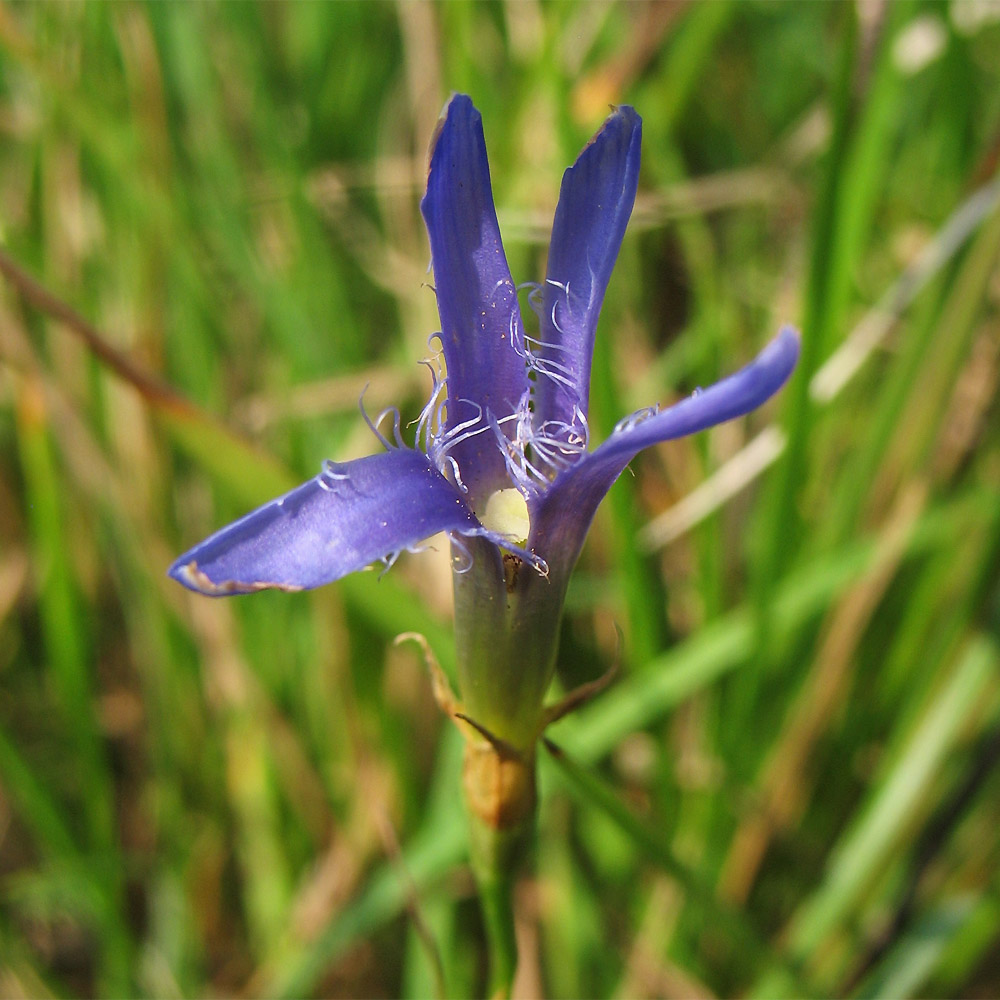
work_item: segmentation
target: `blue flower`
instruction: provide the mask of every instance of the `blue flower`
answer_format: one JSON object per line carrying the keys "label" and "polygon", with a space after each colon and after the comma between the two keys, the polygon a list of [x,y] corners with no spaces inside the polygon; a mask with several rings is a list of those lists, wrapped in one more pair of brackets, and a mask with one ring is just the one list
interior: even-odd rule
{"label": "blue flower", "polygon": [[598,315],[636,196],[642,121],[631,107],[618,107],[564,175],[552,233],[545,281],[530,296],[540,321],[537,338],[527,335],[503,248],[494,206],[481,118],[467,96],[450,100],[433,142],[423,213],[428,231],[439,312],[444,373],[433,373],[434,389],[418,425],[418,449],[401,442],[397,412],[392,442],[371,424],[386,450],[381,454],[340,464],[327,462],[318,476],[216,533],[180,557],[168,572],[182,584],[213,597],[270,588],[297,590],[319,586],[418,545],[436,532],[449,533],[456,558],[456,617],[465,704],[476,703],[481,724],[528,741],[531,719],[511,730],[503,720],[529,702],[539,705],[550,678],[565,587],[598,505],[632,458],[649,445],[688,435],[749,412],[779,389],[796,365],[799,337],[787,327],[746,368],[664,410],[649,408],[622,420],[608,439],[591,451],[587,418],[591,360]]}

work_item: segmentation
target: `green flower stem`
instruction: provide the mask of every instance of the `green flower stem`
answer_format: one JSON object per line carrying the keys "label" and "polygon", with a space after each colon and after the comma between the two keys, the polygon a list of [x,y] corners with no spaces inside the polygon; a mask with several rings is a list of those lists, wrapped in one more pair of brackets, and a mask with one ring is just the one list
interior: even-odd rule
{"label": "green flower stem", "polygon": [[536,811],[536,745],[547,718],[543,700],[554,670],[566,573],[547,579],[485,540],[469,539],[457,555],[463,566],[454,575],[458,698],[440,692],[438,702],[459,724],[466,739],[463,786],[470,831],[470,859],[480,895],[490,961],[490,992],[495,997],[509,997],[517,964],[511,891],[530,856],[534,835]]}
{"label": "green flower stem", "polygon": [[530,855],[534,837],[536,809],[535,774],[536,764],[533,752],[527,759],[479,738],[466,743],[464,783],[469,822],[470,860],[480,897],[490,962],[489,987],[491,997],[509,998],[517,965],[517,956],[512,895],[519,874]]}
{"label": "green flower stem", "polygon": [[490,963],[489,978],[489,995],[496,1000],[506,1000],[510,997],[518,960],[512,901],[513,881],[505,876],[493,878],[477,878],[477,882],[486,932]]}

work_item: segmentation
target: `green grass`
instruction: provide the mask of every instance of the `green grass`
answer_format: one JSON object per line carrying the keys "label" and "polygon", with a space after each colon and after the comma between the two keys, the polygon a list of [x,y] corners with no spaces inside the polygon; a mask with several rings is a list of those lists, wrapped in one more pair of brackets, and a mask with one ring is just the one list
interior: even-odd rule
{"label": "green grass", "polygon": [[[782,397],[748,419],[640,456],[599,513],[569,594],[558,683],[567,689],[622,660],[617,684],[549,732],[563,756],[543,759],[537,856],[515,899],[522,960],[516,995],[996,996],[1000,984],[1000,438],[996,382],[1000,376],[999,21],[966,28],[973,2],[896,2],[874,21],[847,3],[557,4],[15,4],[0,8],[0,251],[43,286],[35,289],[7,265],[0,280],[0,993],[6,996],[469,996],[485,989],[486,958],[459,805],[460,738],[435,709],[419,649],[392,642],[404,630],[424,632],[446,672],[455,673],[445,553],[405,557],[384,579],[365,573],[312,593],[211,601],[188,594],[163,575],[172,557],[220,525],[316,472],[321,461],[374,451],[356,400],[418,414],[428,388],[417,362],[438,324],[418,203],[433,124],[450,90],[468,91],[483,113],[499,213],[516,281],[539,279],[560,175],[615,102],[633,103],[645,119],[638,206],[606,299],[595,362],[591,423],[599,439],[629,410],[689,392],[740,366],[786,321],[803,327],[803,364]],[[735,494],[656,544],[644,526],[714,475],[771,425],[780,454]],[[894,313],[850,377],[830,393],[826,363],[842,364],[877,305]],[[907,66],[921,29],[940,46],[922,67]],[[945,227],[972,197],[960,240]]]}

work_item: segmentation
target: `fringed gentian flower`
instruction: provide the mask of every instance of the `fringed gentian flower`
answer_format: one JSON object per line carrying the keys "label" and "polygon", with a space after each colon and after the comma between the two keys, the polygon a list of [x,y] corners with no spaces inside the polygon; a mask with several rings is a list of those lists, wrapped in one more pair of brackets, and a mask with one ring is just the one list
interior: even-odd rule
{"label": "fringed gentian flower", "polygon": [[319,475],[210,537],[178,559],[169,573],[186,586],[212,596],[276,588],[294,590],[316,587],[412,548],[439,531],[449,533],[453,550],[459,695],[448,706],[467,726],[466,788],[478,852],[498,860],[516,843],[534,811],[534,747],[551,713],[542,703],[554,671],[560,618],[569,577],[600,501],[634,456],[648,446],[694,433],[753,410],[780,388],[797,362],[798,337],[786,328],[743,370],[663,410],[651,407],[623,419],[608,439],[591,450],[587,417],[591,360],[598,315],[636,196],[642,120],[631,107],[618,107],[564,175],[552,232],[545,281],[529,296],[540,320],[537,337],[526,333],[498,228],[480,116],[467,96],[457,95],[449,102],[433,143],[423,214],[429,234],[445,372],[433,375],[433,393],[418,423],[418,449],[403,444],[396,412],[393,441],[380,434],[381,415],[371,425],[385,449],[381,454],[340,464],[327,461]]}

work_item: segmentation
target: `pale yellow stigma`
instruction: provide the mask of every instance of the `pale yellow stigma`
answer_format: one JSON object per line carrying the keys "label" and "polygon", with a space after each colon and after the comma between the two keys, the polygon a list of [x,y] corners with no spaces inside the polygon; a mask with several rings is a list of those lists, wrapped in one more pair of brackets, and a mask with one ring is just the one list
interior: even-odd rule
{"label": "pale yellow stigma", "polygon": [[497,490],[488,498],[484,512],[480,516],[481,524],[490,531],[508,538],[515,544],[523,546],[529,534],[530,520],[526,501],[520,491],[514,488]]}

